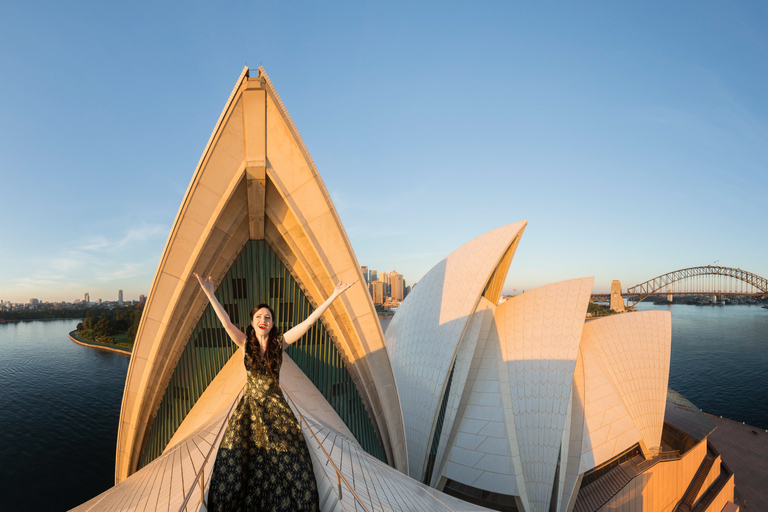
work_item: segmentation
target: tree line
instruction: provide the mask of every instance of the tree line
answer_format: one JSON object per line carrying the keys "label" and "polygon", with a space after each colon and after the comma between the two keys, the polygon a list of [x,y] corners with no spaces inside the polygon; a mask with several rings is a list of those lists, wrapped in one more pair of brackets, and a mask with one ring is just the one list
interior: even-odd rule
{"label": "tree line", "polygon": [[72,319],[83,318],[89,314],[100,314],[99,312],[107,310],[107,308],[98,307],[90,308],[71,308],[61,309],[47,308],[43,307],[38,309],[26,309],[15,311],[0,311],[0,320],[12,321],[27,320],[54,319]]}
{"label": "tree line", "polygon": [[90,311],[86,316],[82,322],[77,324],[77,335],[85,339],[105,343],[114,344],[116,340],[112,337],[120,333],[125,333],[129,341],[132,345],[135,339],[143,310],[143,306],[137,305],[124,307],[116,309],[103,309],[99,311]]}

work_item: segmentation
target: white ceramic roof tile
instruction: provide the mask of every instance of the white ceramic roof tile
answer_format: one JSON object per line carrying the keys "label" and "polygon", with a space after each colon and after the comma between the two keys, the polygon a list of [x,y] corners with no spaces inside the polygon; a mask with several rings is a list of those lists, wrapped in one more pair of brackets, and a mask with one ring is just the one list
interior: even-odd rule
{"label": "white ceramic roof tile", "polygon": [[[594,418],[588,425],[590,432],[590,440],[585,435],[585,442],[591,442],[591,437],[599,432],[598,428],[613,427],[606,436],[606,441],[620,436],[625,442],[632,436],[626,433],[632,430],[625,419],[628,414],[649,449],[660,446],[668,384],[671,343],[671,316],[669,312],[655,311],[647,311],[621,314],[590,321],[584,325],[583,350],[586,381],[594,380],[587,389],[585,414],[588,421]],[[599,388],[607,386],[606,379],[615,392],[608,395]],[[587,466],[590,461],[586,449],[582,459]],[[594,455],[594,464],[600,464],[601,457]],[[598,390],[598,397],[591,396],[590,389]],[[606,450],[601,450],[602,455],[611,458]],[[616,424],[606,425],[607,420],[611,420]],[[597,447],[598,443],[592,442],[592,448]],[[616,445],[615,450],[623,449]],[[621,408],[623,404],[626,414]],[[601,412],[598,424],[597,418]]]}
{"label": "white ceramic roof tile", "polygon": [[[450,392],[446,405],[446,409],[439,443],[434,462],[431,485],[436,486],[439,481],[439,469],[442,465],[449,439],[457,433],[454,428],[456,415],[462,405],[466,407],[465,387],[476,349],[479,338],[485,339],[492,324],[495,306],[482,296],[475,311],[471,316],[467,327],[458,348]],[[487,406],[493,404],[479,400],[475,405]]]}
{"label": "white ceramic roof tile", "polygon": [[[293,372],[290,360],[281,375],[281,382],[288,396],[292,409],[305,420],[301,425],[311,455],[320,498],[322,512],[356,512],[362,510],[361,503],[370,511],[410,512],[416,510],[428,512],[455,512],[485,511],[489,509],[467,503],[428,487],[376,459],[362,450],[358,443],[347,435],[348,429],[336,430],[337,420],[327,413],[330,405],[313,403],[324,399],[311,392],[301,397],[307,390],[304,374]],[[186,510],[200,509],[196,472],[205,464],[206,487],[209,481],[218,443],[214,443],[217,433],[226,425],[230,408],[223,407],[218,415],[212,416],[209,422],[145,467],[124,481],[74,510],[80,512],[99,512],[115,510],[177,511],[186,496],[191,494],[193,498]],[[345,478],[339,497],[335,465]],[[209,459],[203,463],[205,455],[210,453]]]}
{"label": "white ceramic roof tile", "polygon": [[458,346],[466,325],[477,304],[483,290],[500,261],[515,239],[523,233],[526,223],[520,222],[493,230],[467,243],[449,255],[426,274],[403,302],[387,329],[385,339],[400,397],[406,433],[410,475],[421,479],[425,464],[426,456],[437,413]]}
{"label": "white ceramic roof tile", "polygon": [[[447,452],[445,469],[439,477],[443,476],[474,487],[506,495],[518,495],[518,489],[513,470],[513,455],[507,432],[507,421],[504,411],[498,372],[498,363],[501,358],[500,347],[495,327],[489,330],[487,338],[479,340],[474,358],[492,361],[495,363],[479,369],[467,380],[463,401],[467,403],[456,419],[458,433],[452,440],[452,445]],[[470,451],[466,448],[470,444],[476,447]]]}
{"label": "white ceramic roof tile", "polygon": [[582,278],[548,285],[514,297],[498,306],[495,316],[504,327],[504,338],[502,342],[502,354],[508,376],[525,489],[531,510],[548,511],[552,488],[562,437],[570,425],[566,423],[566,414],[571,395],[573,377],[584,320],[594,278]]}

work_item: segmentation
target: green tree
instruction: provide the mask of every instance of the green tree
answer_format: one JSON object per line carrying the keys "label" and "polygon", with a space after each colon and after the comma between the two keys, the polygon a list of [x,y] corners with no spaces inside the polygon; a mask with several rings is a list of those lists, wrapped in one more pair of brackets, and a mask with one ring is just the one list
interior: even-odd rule
{"label": "green tree", "polygon": [[84,329],[87,330],[93,330],[94,326],[98,320],[98,319],[92,316],[87,316],[82,323]]}
{"label": "green tree", "polygon": [[93,328],[93,330],[96,334],[104,336],[109,336],[115,333],[113,321],[105,315],[100,318],[96,323]]}

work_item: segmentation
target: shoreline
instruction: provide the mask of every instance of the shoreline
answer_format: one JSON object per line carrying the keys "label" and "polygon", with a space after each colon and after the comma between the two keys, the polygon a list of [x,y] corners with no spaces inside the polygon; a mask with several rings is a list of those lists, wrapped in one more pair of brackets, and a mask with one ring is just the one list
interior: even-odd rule
{"label": "shoreline", "polygon": [[75,343],[83,346],[107,351],[121,354],[126,355],[130,357],[132,353],[132,350],[118,348],[116,347],[110,347],[105,345],[88,342],[77,339],[74,335],[75,331],[71,331],[69,334],[69,338]]}

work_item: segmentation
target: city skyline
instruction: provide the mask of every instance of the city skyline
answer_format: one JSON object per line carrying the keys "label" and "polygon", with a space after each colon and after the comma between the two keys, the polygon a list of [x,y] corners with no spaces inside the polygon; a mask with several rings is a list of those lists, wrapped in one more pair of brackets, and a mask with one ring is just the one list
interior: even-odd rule
{"label": "city skyline", "polygon": [[[119,289],[114,300],[108,298],[104,299],[101,297],[95,298],[91,300],[88,292],[84,293],[85,297],[82,299],[78,298],[70,299],[53,300],[53,301],[39,299],[36,297],[30,297],[28,300],[18,301],[7,300],[0,298],[0,305],[8,304],[21,305],[32,304],[34,300],[36,303],[49,304],[67,303],[68,304],[77,304],[81,303],[98,305],[103,303],[118,303],[121,301],[120,294],[123,291]],[[133,299],[129,298],[124,299],[125,302],[141,302],[145,295],[141,293],[137,298]]]}
{"label": "city skyline", "polygon": [[768,13],[762,4],[706,5],[692,9],[660,3],[640,6],[607,4],[597,8],[478,4],[307,5],[195,6],[172,4],[135,6],[43,3],[4,6],[0,18],[1,65],[0,170],[0,299],[14,303],[72,301],[86,293],[108,301],[120,288],[130,300],[148,292],[171,225],[211,129],[243,65],[265,64],[312,155],[360,263],[375,269],[392,267],[413,284],[463,241],[508,223],[527,220],[530,225],[502,293],[506,294],[577,276],[595,276],[595,292],[607,292],[614,278],[625,288],[673,270],[716,262],[768,277],[768,242],[759,236],[768,205],[768,175],[765,171],[768,110],[765,93]]}

